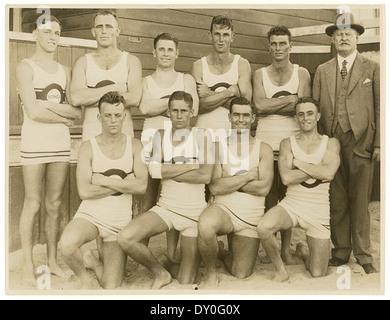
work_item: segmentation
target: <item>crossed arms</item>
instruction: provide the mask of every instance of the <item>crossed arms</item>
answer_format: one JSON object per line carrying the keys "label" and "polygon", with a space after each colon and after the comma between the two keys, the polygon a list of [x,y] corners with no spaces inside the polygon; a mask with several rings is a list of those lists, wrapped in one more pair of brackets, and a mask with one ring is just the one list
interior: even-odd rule
{"label": "crossed arms", "polygon": [[[40,100],[36,99],[36,95],[33,84],[33,71],[30,65],[26,62],[21,61],[18,65],[16,71],[16,83],[21,100],[23,103],[25,111],[30,119],[36,121],[44,123],[62,123],[70,127],[74,124],[74,120],[81,117],[81,110],[72,106],[68,103],[61,104],[48,101]],[[66,75],[67,81],[65,90],[67,103],[71,101],[68,88],[70,83],[70,72],[69,68],[63,67]]]}
{"label": "crossed arms", "polygon": [[270,146],[262,142],[260,147],[259,166],[241,175],[231,176],[224,172],[218,156],[216,165],[215,165],[211,182],[209,186],[210,190],[213,195],[223,195],[230,194],[236,191],[247,193],[256,196],[267,196],[271,188],[273,179],[273,152]]}
{"label": "crossed arms", "polygon": [[281,179],[284,185],[289,186],[287,185],[299,184],[311,178],[318,179],[324,181],[332,181],[339,167],[340,163],[340,158],[339,154],[340,150],[340,146],[338,140],[334,138],[330,138],[327,145],[327,149],[321,163],[316,165],[304,162],[295,158],[294,157],[292,152],[290,139],[288,138],[282,141],[280,147],[280,152],[278,164]]}
{"label": "crossed arms", "polygon": [[73,75],[71,85],[71,95],[75,106],[94,107],[101,97],[105,94],[111,91],[118,91],[125,99],[126,103],[126,107],[138,107],[142,93],[142,69],[140,60],[136,57],[129,54],[127,60],[128,74],[127,83],[117,83],[98,88],[88,88],[87,84],[86,73],[87,64],[85,56],[80,57],[76,62],[73,68]]}
{"label": "crossed arms", "polygon": [[129,174],[125,179],[116,179],[111,177],[107,177],[100,173],[93,173],[92,168],[92,150],[91,143],[88,141],[83,142],[79,150],[79,155],[76,174],[76,180],[80,198],[83,200],[90,199],[100,199],[114,194],[118,192],[129,194],[141,194],[145,193],[147,187],[148,175],[147,167],[141,160],[142,145],[140,141],[133,138],[132,140],[133,152],[133,174]]}

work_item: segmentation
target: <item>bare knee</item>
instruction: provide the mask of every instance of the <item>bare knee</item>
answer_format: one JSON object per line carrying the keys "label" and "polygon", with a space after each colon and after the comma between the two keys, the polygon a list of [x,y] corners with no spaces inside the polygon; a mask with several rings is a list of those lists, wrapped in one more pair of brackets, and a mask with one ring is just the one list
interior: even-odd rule
{"label": "bare knee", "polygon": [[59,215],[60,208],[62,203],[61,199],[46,199],[45,202],[45,206],[47,214],[51,217],[57,218]]}
{"label": "bare knee", "polygon": [[101,285],[104,289],[109,290],[111,290],[116,289],[121,286],[122,282],[122,278],[121,280],[115,279],[111,279],[108,277],[103,276],[103,278],[101,281]]}
{"label": "bare knee", "polygon": [[310,273],[313,278],[318,278],[325,277],[327,274],[327,270],[315,269],[311,270],[310,269]]}
{"label": "bare knee", "polygon": [[198,224],[198,228],[199,236],[203,239],[208,239],[212,238],[216,235],[216,231],[218,226],[216,220],[211,218],[206,215],[202,215],[199,219]]}
{"label": "bare knee", "polygon": [[135,233],[130,230],[128,230],[124,229],[118,233],[117,241],[122,250],[126,251],[130,248],[137,242],[143,240],[141,239],[137,239]]}
{"label": "bare knee", "polygon": [[253,272],[253,268],[251,269],[245,269],[237,267],[236,268],[233,264],[231,272],[233,276],[239,279],[245,279],[251,276]]}
{"label": "bare knee", "polygon": [[23,212],[23,216],[25,217],[27,216],[33,219],[38,211],[39,211],[41,204],[41,199],[33,198],[26,198],[24,199]]}
{"label": "bare knee", "polygon": [[257,229],[259,236],[260,240],[264,240],[268,238],[274,234],[274,233],[279,230],[275,230],[275,226],[271,223],[270,223],[265,219],[261,219],[258,225]]}
{"label": "bare knee", "polygon": [[67,234],[64,233],[61,238],[58,245],[59,245],[59,248],[62,254],[67,257],[73,255],[76,250],[79,249],[79,242],[76,236],[71,235]]}

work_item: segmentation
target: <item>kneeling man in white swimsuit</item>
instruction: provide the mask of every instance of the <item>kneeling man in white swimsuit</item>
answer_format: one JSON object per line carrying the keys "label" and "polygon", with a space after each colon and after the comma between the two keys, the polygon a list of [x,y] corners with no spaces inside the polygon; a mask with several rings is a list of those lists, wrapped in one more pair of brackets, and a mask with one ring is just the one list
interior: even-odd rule
{"label": "kneeling man in white swimsuit", "polygon": [[[218,286],[217,260],[218,253],[229,273],[238,278],[246,278],[252,274],[255,264],[260,243],[257,228],[260,218],[264,215],[265,199],[272,185],[273,177],[273,151],[269,145],[250,135],[251,126],[256,118],[256,111],[247,99],[243,97],[232,99],[230,106],[229,117],[231,124],[230,136],[225,140],[219,143],[218,159],[214,169],[212,180],[209,186],[211,193],[214,197],[214,201],[202,214],[198,222],[199,237],[198,242],[201,255],[207,271],[206,279],[200,286],[206,289],[212,289]],[[218,236],[224,235],[233,233],[233,237],[228,251],[218,247]]]}
{"label": "kneeling man in white swimsuit", "polygon": [[[149,269],[156,276],[151,289],[159,289],[171,283],[174,277],[182,284],[194,284],[196,278],[200,261],[197,243],[197,225],[199,216],[207,206],[205,199],[205,185],[210,182],[215,161],[212,138],[204,129],[191,128],[190,122],[193,111],[193,99],[191,94],[181,91],[174,91],[168,100],[168,113],[172,125],[156,132],[153,142],[151,160],[149,164],[149,171],[153,179],[161,179],[161,193],[157,205],[153,207],[147,212],[138,216],[125,228],[119,234],[118,241],[123,250],[132,258]],[[143,240],[173,229],[181,232],[181,260],[179,264],[169,260],[167,256],[154,257],[149,248],[144,244]]]}
{"label": "kneeling man in white swimsuit", "polygon": [[323,277],[327,274],[330,251],[330,213],[329,192],[330,182],[333,178],[340,164],[339,152],[340,148],[338,140],[318,133],[317,126],[320,116],[318,103],[311,98],[301,98],[295,108],[295,117],[301,131],[295,136],[282,140],[280,147],[280,156],[278,164],[282,181],[287,187],[286,197],[277,205],[268,211],[260,221],[258,228],[259,235],[263,246],[277,271],[273,280],[281,282],[289,279],[289,275],[280,256],[277,239],[274,234],[278,231],[287,230],[293,227],[300,227],[306,232],[308,248],[302,243],[297,244],[296,256],[303,260],[307,269],[313,277]]}
{"label": "kneeling man in white swimsuit", "polygon": [[[132,138],[130,134],[122,134],[122,127],[126,116],[125,109],[126,102],[118,92],[108,92],[100,100],[98,104],[99,113],[98,117],[102,127],[102,133],[91,139],[82,143],[79,153],[76,176],[78,191],[82,202],[75,216],[65,229],[60,241],[60,247],[65,261],[80,281],[82,289],[90,289],[92,286],[86,266],[94,271],[102,287],[106,289],[115,289],[121,285],[126,261],[126,256],[117,243],[118,232],[132,220],[132,194],[142,194],[146,191],[148,178],[147,166],[141,160],[142,145],[140,140]],[[90,250],[83,254],[79,247],[97,238],[99,235],[103,240],[103,262],[95,257]]]}

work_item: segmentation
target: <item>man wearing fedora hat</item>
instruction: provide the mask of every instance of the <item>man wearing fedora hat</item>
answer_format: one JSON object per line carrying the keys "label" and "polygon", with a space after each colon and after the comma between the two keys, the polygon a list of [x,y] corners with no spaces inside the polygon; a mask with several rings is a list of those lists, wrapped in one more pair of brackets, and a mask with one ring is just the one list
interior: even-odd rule
{"label": "man wearing fedora hat", "polygon": [[321,115],[320,124],[321,132],[338,139],[341,146],[340,156],[341,164],[337,173],[331,184],[330,194],[331,216],[331,231],[334,247],[329,265],[338,266],[348,263],[352,250],[358,262],[367,274],[377,272],[372,265],[373,260],[370,251],[370,215],[368,210],[373,176],[374,162],[380,160],[380,72],[379,65],[360,54],[357,50],[357,44],[359,36],[364,33],[364,26],[354,23],[352,14],[345,13],[336,15],[335,24],[326,28],[326,34],[330,36],[338,56],[319,66],[316,72],[313,85],[313,98],[319,102]]}

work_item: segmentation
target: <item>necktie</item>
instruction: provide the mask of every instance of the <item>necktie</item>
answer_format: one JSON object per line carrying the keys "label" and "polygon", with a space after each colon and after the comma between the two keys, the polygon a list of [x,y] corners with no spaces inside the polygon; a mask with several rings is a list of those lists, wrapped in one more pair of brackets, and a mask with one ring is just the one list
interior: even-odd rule
{"label": "necktie", "polygon": [[342,64],[341,74],[342,80],[344,80],[347,74],[347,67],[346,69],[347,62],[345,59]]}

